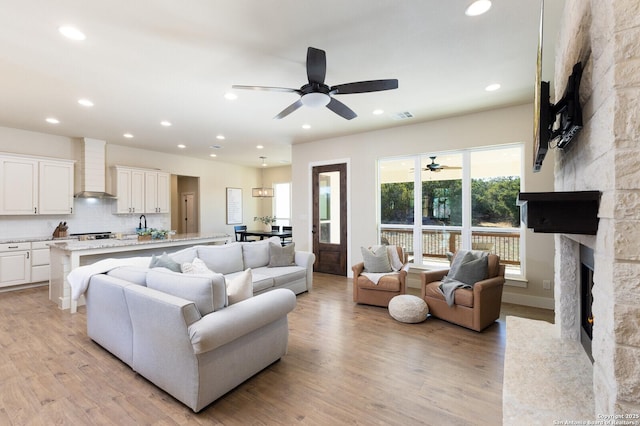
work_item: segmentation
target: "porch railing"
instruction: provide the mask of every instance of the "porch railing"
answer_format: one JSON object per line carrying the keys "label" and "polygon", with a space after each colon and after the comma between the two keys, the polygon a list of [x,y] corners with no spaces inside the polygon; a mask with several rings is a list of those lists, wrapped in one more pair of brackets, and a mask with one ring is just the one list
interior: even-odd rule
{"label": "porch railing", "polygon": [[[474,231],[472,233],[472,248],[487,251],[499,255],[502,263],[513,265],[520,265],[520,234],[516,232]],[[423,258],[446,258],[447,252],[456,252],[461,245],[461,232],[458,230],[422,229],[422,236]],[[413,251],[413,229],[391,228],[381,227],[381,241],[402,246],[411,255]]]}

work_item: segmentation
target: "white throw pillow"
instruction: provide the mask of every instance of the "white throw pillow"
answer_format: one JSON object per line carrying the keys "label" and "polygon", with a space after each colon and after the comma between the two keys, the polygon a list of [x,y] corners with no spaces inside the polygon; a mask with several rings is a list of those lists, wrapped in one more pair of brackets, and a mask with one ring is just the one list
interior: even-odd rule
{"label": "white throw pillow", "polygon": [[227,289],[228,303],[230,305],[249,298],[253,296],[252,275],[251,268],[247,268],[247,269],[228,281],[226,285]]}
{"label": "white throw pillow", "polygon": [[213,274],[214,272],[207,268],[206,264],[200,259],[196,257],[192,262],[186,262],[181,264],[181,269],[182,273],[189,274],[202,274],[206,275],[209,274]]}
{"label": "white throw pillow", "polygon": [[386,246],[374,246],[369,249],[361,246],[361,248],[364,264],[364,271],[371,273],[387,273],[392,272],[392,270]]}

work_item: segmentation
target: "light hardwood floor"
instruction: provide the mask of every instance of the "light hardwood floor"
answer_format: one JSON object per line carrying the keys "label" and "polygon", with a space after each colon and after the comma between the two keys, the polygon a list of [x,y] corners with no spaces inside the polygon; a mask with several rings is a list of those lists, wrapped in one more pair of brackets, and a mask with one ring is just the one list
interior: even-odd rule
{"label": "light hardwood floor", "polygon": [[[505,330],[503,318],[484,332],[478,333],[432,318],[420,324],[403,324],[392,319],[385,308],[357,305],[352,302],[351,281],[347,278],[315,273],[313,292],[299,295],[296,309],[289,315],[290,337],[288,355],[196,414],[147,381],[87,337],[84,306],[74,315],[61,311],[49,301],[46,287],[0,294],[0,425],[53,424],[76,425],[107,424],[128,425],[139,424],[170,425],[206,424],[245,425],[356,425],[500,425],[502,420],[502,388]],[[504,304],[502,313],[553,321],[553,312]]]}

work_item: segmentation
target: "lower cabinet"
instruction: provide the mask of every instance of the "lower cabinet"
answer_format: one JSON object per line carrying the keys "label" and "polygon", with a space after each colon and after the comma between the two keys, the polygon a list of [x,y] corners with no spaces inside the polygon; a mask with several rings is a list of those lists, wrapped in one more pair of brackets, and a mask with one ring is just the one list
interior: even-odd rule
{"label": "lower cabinet", "polygon": [[48,242],[40,241],[42,242],[31,242],[31,282],[49,281],[50,259]]}
{"label": "lower cabinet", "polygon": [[14,243],[0,244],[0,287],[5,287],[33,282],[31,280],[31,243]]}

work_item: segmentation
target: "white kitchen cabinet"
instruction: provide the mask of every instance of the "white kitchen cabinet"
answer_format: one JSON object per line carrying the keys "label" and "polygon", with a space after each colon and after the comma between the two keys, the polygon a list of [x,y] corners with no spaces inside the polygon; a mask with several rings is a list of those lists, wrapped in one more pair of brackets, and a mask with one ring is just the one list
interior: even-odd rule
{"label": "white kitchen cabinet", "polygon": [[38,159],[14,157],[0,157],[0,214],[9,215],[30,215],[37,214],[38,202]]}
{"label": "white kitchen cabinet", "polygon": [[50,260],[50,254],[49,241],[38,241],[31,243],[31,282],[40,282],[49,280]]}
{"label": "white kitchen cabinet", "polygon": [[170,205],[170,175],[164,172],[148,171],[145,174],[145,213],[169,213]]}
{"label": "white kitchen cabinet", "polygon": [[12,286],[31,282],[31,243],[12,243],[0,244],[0,287]]}
{"label": "white kitchen cabinet", "polygon": [[68,162],[50,161],[39,161],[39,214],[68,214],[73,213],[74,173],[73,163]]}
{"label": "white kitchen cabinet", "polygon": [[73,161],[47,159],[34,157],[0,156],[0,214],[7,215],[63,214],[73,214],[73,196],[74,174]]}
{"label": "white kitchen cabinet", "polygon": [[142,170],[116,166],[114,176],[115,181],[114,186],[116,190],[117,202],[116,213],[145,213],[145,172]]}

